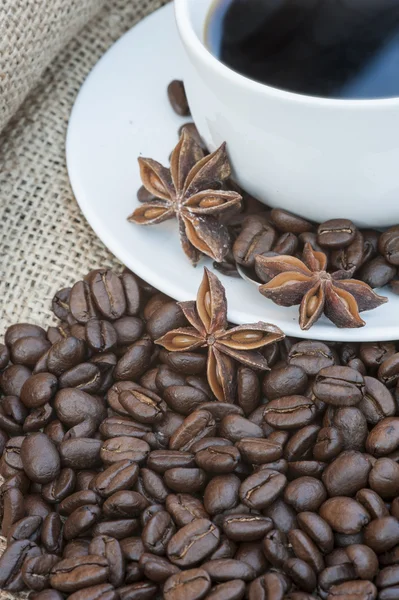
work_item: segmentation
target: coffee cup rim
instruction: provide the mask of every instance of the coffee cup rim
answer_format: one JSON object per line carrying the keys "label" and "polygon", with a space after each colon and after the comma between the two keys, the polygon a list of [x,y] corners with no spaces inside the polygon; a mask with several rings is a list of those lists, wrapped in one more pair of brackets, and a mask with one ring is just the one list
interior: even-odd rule
{"label": "coffee cup rim", "polygon": [[383,98],[351,99],[327,98],[316,96],[311,96],[288,91],[270,86],[251,79],[233,70],[215,57],[198,37],[195,31],[190,17],[189,4],[192,0],[174,0],[175,16],[179,33],[184,44],[189,47],[196,57],[218,76],[243,89],[261,96],[272,97],[283,102],[337,109],[375,109],[399,106],[399,97]]}

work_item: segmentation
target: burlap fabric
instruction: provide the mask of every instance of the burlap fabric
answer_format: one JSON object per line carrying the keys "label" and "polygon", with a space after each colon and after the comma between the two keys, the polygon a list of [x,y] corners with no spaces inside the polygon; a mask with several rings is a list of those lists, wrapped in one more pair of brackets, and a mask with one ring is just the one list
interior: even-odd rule
{"label": "burlap fabric", "polygon": [[[75,97],[87,74],[110,45],[139,20],[168,0],[108,0],[99,15],[86,26],[77,37],[70,42],[45,71],[36,87],[0,136],[0,335],[9,324],[23,320],[47,325],[51,322],[50,301],[56,290],[75,281],[92,268],[100,265],[119,266],[115,258],[110,254],[85,221],[73,197],[67,176],[64,147],[68,120]],[[9,100],[0,104],[0,123],[9,117],[13,109],[27,93],[31,84],[46,65],[45,56],[35,66],[35,73],[25,80],[7,67],[7,59],[3,54],[6,47],[12,50],[9,59],[16,66],[18,61],[13,51],[17,44],[23,44],[18,35],[18,28],[22,26],[16,14],[31,3],[43,18],[35,17],[34,10],[25,17],[32,22],[28,30],[34,52],[40,53],[40,36],[47,32],[42,8],[51,4],[59,5],[62,17],[56,31],[60,38],[52,41],[48,56],[59,49],[94,11],[103,4],[102,0],[5,0],[0,3],[0,29],[3,6],[8,7],[6,46],[0,39],[0,87],[0,97],[5,89],[10,90]],[[27,65],[33,56],[22,52],[23,59]],[[12,597],[8,592],[0,591],[0,600]]]}

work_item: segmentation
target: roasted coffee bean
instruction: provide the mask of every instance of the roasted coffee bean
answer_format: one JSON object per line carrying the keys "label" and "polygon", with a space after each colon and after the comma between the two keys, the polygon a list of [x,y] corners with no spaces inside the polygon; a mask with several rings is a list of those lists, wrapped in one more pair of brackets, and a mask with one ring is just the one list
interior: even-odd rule
{"label": "roasted coffee bean", "polygon": [[98,366],[89,362],[87,363],[82,363],[64,372],[59,378],[59,384],[60,388],[76,388],[84,392],[96,394],[99,390],[101,385],[101,372]]}
{"label": "roasted coffee bean", "polygon": [[145,581],[143,582],[139,582],[124,586],[118,589],[118,595],[121,600],[151,600],[157,592],[157,587],[154,583]]}
{"label": "roasted coffee bean", "polygon": [[86,354],[86,350],[85,343],[81,340],[71,336],[56,343],[50,349],[47,358],[47,367],[48,371],[58,377],[59,376],[66,371],[84,361]]}
{"label": "roasted coffee bean", "polygon": [[4,339],[6,345],[11,346],[20,339],[28,337],[35,337],[45,339],[46,335],[45,330],[41,327],[37,325],[26,323],[18,323],[8,327],[5,332]]}
{"label": "roasted coffee bean", "polygon": [[338,496],[327,500],[321,505],[319,512],[321,516],[332,528],[336,533],[351,534],[356,534],[371,521],[370,516],[361,504],[349,497]]}
{"label": "roasted coffee bean", "polygon": [[17,488],[8,488],[2,494],[2,510],[1,533],[3,536],[7,536],[12,526],[21,519],[24,517],[24,497],[22,491]]}
{"label": "roasted coffee bean", "polygon": [[343,443],[343,448],[347,450],[364,450],[366,440],[368,432],[367,422],[365,417],[361,410],[356,407],[346,407],[333,410],[331,417],[331,421],[326,418],[327,413],[325,413],[325,420],[322,425],[333,426],[338,429],[342,437]]}
{"label": "roasted coffee bean", "polygon": [[164,474],[169,469],[179,467],[186,468],[195,467],[194,453],[169,450],[154,450],[148,455],[147,466],[159,474]]}
{"label": "roasted coffee bean", "polygon": [[137,481],[139,473],[139,469],[138,464],[130,460],[122,460],[113,463],[106,469],[97,475],[95,477],[92,484],[93,490],[105,499],[117,492],[126,489],[131,489]]}
{"label": "roasted coffee bean", "polygon": [[59,452],[61,459],[61,463],[63,467],[68,467],[74,469],[96,468],[100,463],[100,451],[102,447],[102,441],[92,438],[82,438],[69,439],[62,442],[59,447]]}
{"label": "roasted coffee bean", "polygon": [[279,231],[284,232],[292,232],[298,234],[312,231],[313,227],[309,222],[295,214],[289,212],[283,209],[277,208],[273,208],[270,214],[270,217],[273,223]]}
{"label": "roasted coffee bean", "polygon": [[29,433],[36,432],[46,427],[50,422],[54,415],[52,406],[48,403],[38,408],[33,409],[26,419],[24,423],[23,428],[24,433]]}
{"label": "roasted coffee bean", "polygon": [[25,382],[31,375],[31,371],[26,367],[22,365],[10,365],[1,373],[0,378],[0,385],[2,389],[4,395],[9,396],[15,396],[19,397],[21,392],[22,387]]}
{"label": "roasted coffee bean", "polygon": [[268,532],[262,542],[263,551],[268,561],[276,568],[282,568],[287,559],[293,556],[292,551],[288,543],[288,536],[283,532],[275,529]]}
{"label": "roasted coffee bean", "polygon": [[128,537],[120,541],[121,548],[124,558],[128,561],[139,561],[141,556],[145,551],[144,546],[140,537]]}
{"label": "roasted coffee bean", "polygon": [[347,271],[356,270],[364,263],[364,239],[362,233],[358,230],[356,230],[355,237],[349,246],[332,251],[330,259],[331,263],[335,270],[341,270]]}
{"label": "roasted coffee bean", "polygon": [[109,439],[102,443],[100,455],[102,460],[107,466],[122,460],[128,460],[141,463],[145,460],[150,451],[150,446],[143,440],[126,436],[122,436]]}
{"label": "roasted coffee bean", "polygon": [[90,289],[94,303],[99,311],[105,318],[113,321],[123,316],[126,309],[126,301],[122,284],[118,276],[109,270],[104,271],[99,271],[92,276],[89,281]]}
{"label": "roasted coffee bean", "polygon": [[379,496],[385,500],[389,500],[399,495],[399,464],[396,462],[388,458],[379,458],[374,464],[370,472],[369,479],[369,485]]}
{"label": "roasted coffee bean", "polygon": [[322,342],[312,341],[305,340],[293,345],[288,354],[288,363],[302,368],[308,376],[315,376],[321,369],[333,366],[336,362],[336,357],[331,348]]}
{"label": "roasted coffee bean", "polygon": [[213,477],[206,487],[204,494],[204,505],[207,512],[212,515],[219,514],[226,510],[234,508],[239,503],[239,491],[241,483],[240,479],[235,474],[227,474]]}
{"label": "roasted coffee bean", "polygon": [[208,514],[200,500],[188,494],[170,494],[166,499],[166,508],[178,526],[182,527],[190,523],[195,519],[208,518]]}
{"label": "roasted coffee bean", "polygon": [[377,590],[373,583],[369,581],[349,581],[336,585],[332,586],[329,591],[328,600],[334,600],[334,598],[352,598],[361,597],[367,600],[375,600],[377,597]]}
{"label": "roasted coffee bean", "polygon": [[96,476],[97,472],[93,470],[89,471],[90,470],[79,470],[76,474],[76,480],[75,491],[77,492],[92,489],[91,485],[93,481]]}
{"label": "roasted coffee bean", "polygon": [[250,581],[256,578],[255,572],[253,568],[246,563],[236,559],[216,559],[203,563],[202,568],[210,575],[212,582],[226,582],[230,580],[239,579],[246,581]]}
{"label": "roasted coffee bean", "polygon": [[149,367],[151,363],[153,351],[154,349],[153,344],[148,337],[144,337],[128,347],[126,351],[116,364],[113,374],[116,380],[134,380],[140,378]]}
{"label": "roasted coffee bean", "polygon": [[395,276],[397,271],[396,267],[391,264],[382,256],[378,256],[364,263],[358,274],[359,279],[367,284],[372,288],[376,288],[383,287],[389,283]]}
{"label": "roasted coffee bean", "polygon": [[172,385],[165,390],[164,395],[165,401],[169,408],[179,413],[187,416],[197,409],[201,408],[202,404],[206,403],[209,399],[203,391],[187,385]]}
{"label": "roasted coffee bean", "polygon": [[167,486],[173,491],[181,493],[194,493],[203,488],[206,482],[206,474],[202,469],[194,468],[182,468],[178,467],[176,468],[168,469],[164,474],[164,480]]}
{"label": "roasted coffee bean", "polygon": [[284,451],[284,457],[289,461],[294,461],[306,459],[311,457],[314,446],[320,430],[320,427],[316,425],[310,425],[301,429],[294,433],[285,446]]}
{"label": "roasted coffee bean", "polygon": [[349,246],[354,241],[356,234],[356,228],[350,220],[346,219],[332,219],[319,225],[317,232],[317,241],[323,248],[332,249],[343,248]]}
{"label": "roasted coffee bean", "polygon": [[399,230],[398,226],[394,226],[387,230],[380,236],[378,246],[379,250],[391,264],[395,265],[399,265]]}
{"label": "roasted coffee bean", "polygon": [[202,374],[206,368],[206,356],[192,352],[178,352],[174,353],[161,350],[160,355],[161,361],[167,364],[171,368],[186,375],[195,375]]}
{"label": "roasted coffee bean", "polygon": [[69,298],[69,308],[72,315],[79,323],[85,323],[97,316],[97,314],[90,291],[89,284],[85,281],[79,281],[72,287]]}
{"label": "roasted coffee bean", "polygon": [[327,498],[327,492],[322,482],[315,478],[306,476],[297,478],[293,481],[289,482],[284,491],[284,500],[298,512],[309,511],[316,511]]}
{"label": "roasted coffee bean", "polygon": [[[245,543],[241,543],[238,548],[237,552],[235,554],[235,559],[243,562],[249,565],[253,570],[256,577],[265,572],[268,566],[262,547],[262,543],[249,542]],[[230,558],[229,556],[224,558]],[[212,556],[211,558],[215,560]]]}
{"label": "roasted coffee bean", "polygon": [[292,233],[283,233],[277,240],[273,246],[272,251],[283,255],[289,255],[293,256],[296,252],[298,247],[298,239],[296,235]]}
{"label": "roasted coffee bean", "polygon": [[290,586],[290,580],[282,573],[269,572],[253,581],[249,586],[248,591],[248,600],[268,600],[268,598],[282,599]]}
{"label": "roasted coffee bean", "polygon": [[356,500],[364,506],[373,519],[381,518],[389,515],[389,512],[380,496],[377,493],[370,489],[362,489],[357,492],[356,496]]}
{"label": "roasted coffee bean", "polygon": [[143,544],[147,551],[160,556],[165,555],[169,543],[172,537],[174,536],[176,529],[172,519],[168,512],[164,511],[160,511],[153,515],[143,528],[142,535]]}
{"label": "roasted coffee bean", "polygon": [[100,503],[100,499],[96,492],[92,490],[88,489],[86,490],[80,490],[73,493],[67,497],[59,503],[58,510],[61,515],[70,515],[77,509],[89,505],[96,505]]}
{"label": "roasted coffee bean", "polygon": [[39,373],[35,375],[33,375],[23,384],[21,391],[21,399],[27,408],[37,408],[49,402],[57,390],[58,385],[57,378],[52,373]]}
{"label": "roasted coffee bean", "polygon": [[248,542],[260,540],[265,536],[265,534],[273,528],[273,523],[271,519],[260,515],[246,514],[240,514],[239,513],[226,516],[223,520],[223,531],[228,537],[234,541],[241,542]]}
{"label": "roasted coffee bean", "polygon": [[56,317],[63,321],[67,318],[70,313],[69,304],[70,296],[71,292],[71,288],[67,287],[59,290],[54,296],[52,300],[51,308]]}
{"label": "roasted coffee bean", "polygon": [[333,533],[329,524],[317,514],[312,512],[301,512],[297,517],[299,526],[316,544],[323,554],[327,554],[332,551],[334,543]]}
{"label": "roasted coffee bean", "polygon": [[52,512],[47,515],[43,520],[41,532],[41,542],[47,552],[51,554],[61,554],[63,546],[63,523],[59,514]]}
{"label": "roasted coffee bean", "polygon": [[11,527],[8,530],[7,536],[7,540],[8,544],[18,540],[28,539],[36,543],[40,540],[41,528],[42,523],[43,519],[39,516],[27,516],[13,523]]}
{"label": "roasted coffee bean", "polygon": [[0,408],[0,425],[8,435],[17,436],[23,433],[23,425],[28,415],[28,410],[17,396],[5,396],[1,399]]}
{"label": "roasted coffee bean", "polygon": [[50,503],[56,503],[60,502],[68,496],[73,493],[76,482],[76,476],[74,470],[69,468],[65,468],[60,471],[58,475],[54,480],[47,484],[42,486],[41,492],[44,499]]}
{"label": "roasted coffee bean", "polygon": [[8,349],[6,345],[2,343],[0,343],[0,370],[2,370],[6,368],[9,362],[10,358],[9,350]]}
{"label": "roasted coffee bean", "polygon": [[148,320],[146,328],[148,333],[152,340],[156,340],[159,339],[168,332],[179,327],[184,327],[187,323],[186,319],[180,307],[174,302],[168,302],[159,307],[151,316]]}
{"label": "roasted coffee bean", "polygon": [[94,536],[105,535],[113,537],[119,540],[121,540],[127,537],[132,536],[136,533],[139,528],[140,523],[139,523],[138,519],[113,519],[115,520],[103,521],[96,524],[93,528],[92,533]]}
{"label": "roasted coffee bean", "polygon": [[261,215],[257,216],[250,215],[245,218],[240,232],[233,245],[233,253],[235,261],[245,267],[254,267],[256,255],[270,251],[277,238],[277,234],[275,230],[268,220]]}
{"label": "roasted coffee bean", "polygon": [[[60,457],[55,446],[45,434],[41,433],[33,433],[25,438],[21,447],[21,457],[24,470],[30,479],[35,482],[44,484],[49,483],[55,479],[58,475],[60,470]],[[35,457],[33,461],[31,457]]]}
{"label": "roasted coffee bean", "polygon": [[395,354],[385,360],[380,366],[378,370],[378,379],[389,388],[395,386],[399,379],[399,353],[395,353]]}
{"label": "roasted coffee bean", "polygon": [[294,509],[284,501],[282,497],[279,497],[270,506],[263,510],[263,514],[273,520],[274,526],[285,533],[287,533],[291,529],[297,527],[296,516]]}
{"label": "roasted coffee bean", "polygon": [[38,494],[30,494],[25,496],[24,505],[25,512],[27,516],[39,516],[44,519],[51,513],[52,509],[50,505]]}
{"label": "roasted coffee bean", "polygon": [[207,572],[200,568],[194,568],[172,575],[165,583],[163,591],[165,600],[200,600],[206,596],[211,587],[211,581]]}
{"label": "roasted coffee bean", "polygon": [[279,472],[263,469],[251,475],[242,482],[239,491],[239,495],[242,502],[251,508],[256,509],[263,509],[274,502],[274,501],[283,491],[287,483],[286,477]]}
{"label": "roasted coffee bean", "polygon": [[127,518],[139,516],[142,511],[147,507],[148,503],[146,499],[139,493],[131,490],[122,490],[116,492],[107,498],[103,506],[103,512],[105,516],[113,518]]}
{"label": "roasted coffee bean", "polygon": [[160,365],[156,370],[156,385],[157,389],[161,392],[165,392],[169,387],[178,386],[185,386],[186,382],[186,377],[180,373],[171,369],[166,365]]}
{"label": "roasted coffee bean", "polygon": [[195,454],[195,461],[199,467],[210,473],[229,473],[235,470],[240,459],[240,452],[233,446],[209,446]]}
{"label": "roasted coffee bean", "polygon": [[64,524],[64,530],[63,534],[66,540],[70,540],[83,534],[90,530],[93,526],[101,517],[101,510],[99,506],[93,505],[85,505],[75,509],[67,518]]}
{"label": "roasted coffee bean", "polygon": [[63,559],[51,569],[50,583],[53,588],[65,593],[71,593],[87,587],[106,582],[109,574],[109,570],[108,563],[105,557],[94,555],[88,555],[83,557]]}
{"label": "roasted coffee bean", "polygon": [[0,587],[3,591],[18,592],[22,591],[24,588],[24,583],[21,570],[23,564],[26,559],[32,558],[41,554],[39,547],[34,543],[28,540],[21,540],[14,542],[7,547],[0,559]]}
{"label": "roasted coffee bean", "polygon": [[97,585],[88,587],[75,592],[68,597],[74,600],[118,600],[119,596],[118,593],[111,584],[105,583]]}
{"label": "roasted coffee bean", "polygon": [[242,438],[236,445],[243,460],[253,464],[264,464],[275,460],[279,460],[282,456],[283,450],[282,444],[272,439]]}
{"label": "roasted coffee bean", "polygon": [[180,567],[189,567],[201,561],[214,551],[218,545],[220,538],[220,531],[212,522],[207,519],[196,519],[180,529],[170,540],[167,546],[167,554],[172,563]]}
{"label": "roasted coffee bean", "polygon": [[367,343],[361,343],[359,351],[359,356],[369,370],[371,375],[378,370],[379,367],[386,359],[395,354],[396,350],[395,344],[391,342],[369,342]]}
{"label": "roasted coffee bean", "polygon": [[163,583],[171,576],[181,572],[177,566],[172,564],[169,560],[163,557],[148,553],[143,553],[140,559],[140,565],[143,570],[144,575],[150,580],[156,583]]}
{"label": "roasted coffee bean", "polygon": [[239,365],[237,373],[237,400],[238,404],[243,410],[245,415],[249,415],[252,411],[256,409],[260,401],[260,384],[258,376],[253,370],[245,366]]}
{"label": "roasted coffee bean", "polygon": [[385,456],[396,451],[399,447],[399,417],[389,417],[381,420],[370,432],[366,441],[366,451],[378,458],[379,457]]}
{"label": "roasted coffee bean", "polygon": [[316,417],[316,406],[312,401],[304,396],[296,395],[292,396],[288,396],[273,400],[266,405],[264,412],[264,417],[266,422],[277,429],[282,429],[291,430],[303,427],[313,422]]}
{"label": "roasted coffee bean", "polygon": [[361,579],[368,579],[373,580],[379,570],[378,558],[374,551],[366,545],[353,544],[346,548],[346,553],[352,564],[355,570],[357,577]]}
{"label": "roasted coffee bean", "polygon": [[371,463],[364,454],[356,451],[347,451],[341,453],[336,459],[327,466],[322,475],[322,479],[327,491],[330,496],[353,496],[361,489],[367,486],[368,477],[372,467]]}
{"label": "roasted coffee bean", "polygon": [[341,583],[353,580],[356,576],[353,566],[349,563],[343,563],[326,567],[319,576],[318,581],[319,588],[321,592],[323,592],[326,597],[329,590],[335,585],[340,585]]}
{"label": "roasted coffee bean", "polygon": [[40,337],[22,337],[17,340],[11,345],[10,354],[11,361],[15,364],[19,364],[28,367],[34,367],[39,358],[51,347],[51,343],[47,339]]}
{"label": "roasted coffee bean", "polygon": [[296,557],[304,561],[309,564],[315,573],[320,573],[325,567],[323,556],[315,544],[306,533],[299,529],[292,529],[288,535],[288,540]]}
{"label": "roasted coffee bean", "polygon": [[102,422],[99,428],[101,435],[106,439],[123,436],[134,437],[142,439],[149,433],[151,433],[151,427],[145,425],[134,421],[129,417],[125,416],[119,416],[117,417],[109,417],[105,419]]}
{"label": "roasted coffee bean", "polygon": [[376,519],[375,519],[368,524],[364,532],[364,542],[378,554],[389,551],[390,550],[399,543],[399,521],[394,517],[388,516]]}
{"label": "roasted coffee bean", "polygon": [[322,369],[316,377],[313,387],[313,391],[316,397],[322,401],[337,407],[357,405],[362,399],[364,394],[364,379],[360,373],[348,367],[333,366]]}
{"label": "roasted coffee bean", "polygon": [[41,591],[49,587],[50,581],[50,574],[51,570],[60,560],[59,556],[50,554],[45,554],[31,558],[27,558],[22,565],[21,573],[23,581],[28,588],[37,591]]}
{"label": "roasted coffee bean", "polygon": [[268,400],[272,400],[286,396],[302,394],[306,391],[308,384],[308,378],[306,373],[301,367],[294,364],[281,364],[283,365],[274,367],[270,372],[265,375],[263,382],[263,392]]}
{"label": "roasted coffee bean", "polygon": [[115,538],[108,536],[97,536],[92,539],[89,548],[89,554],[92,554],[102,556],[106,558],[109,566],[109,581],[113,586],[117,587],[123,584],[125,573],[125,562],[120,543]]}
{"label": "roasted coffee bean", "polygon": [[85,330],[85,338],[90,348],[95,352],[106,352],[114,348],[117,343],[117,334],[112,324],[105,320],[96,319],[92,319],[86,323]]}
{"label": "roasted coffee bean", "polygon": [[395,415],[395,403],[391,393],[383,383],[372,377],[368,377],[364,377],[365,387],[364,396],[359,405],[359,407],[365,416],[368,423],[375,425],[384,418]]}
{"label": "roasted coffee bean", "polygon": [[208,411],[202,410],[194,411],[194,412],[185,419],[182,424],[171,437],[169,444],[169,448],[172,450],[190,451],[190,449],[195,442],[204,437],[213,436],[216,431],[216,423],[212,416]]}
{"label": "roasted coffee bean", "polygon": [[183,81],[179,80],[173,80],[169,85],[167,91],[169,101],[171,106],[176,114],[180,116],[190,116],[190,109],[188,104]]}
{"label": "roasted coffee bean", "polygon": [[132,383],[131,387],[127,390],[122,392],[119,397],[119,401],[128,414],[136,421],[143,424],[154,424],[162,419],[166,411],[167,407],[165,403],[160,397],[140,386]]}

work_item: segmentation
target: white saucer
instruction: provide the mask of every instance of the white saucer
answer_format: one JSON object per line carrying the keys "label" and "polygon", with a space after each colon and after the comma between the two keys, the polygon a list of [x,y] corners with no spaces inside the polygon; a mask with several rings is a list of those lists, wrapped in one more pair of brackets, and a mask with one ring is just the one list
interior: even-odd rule
{"label": "white saucer", "polygon": [[[104,56],[89,75],[78,96],[70,118],[66,147],[68,169],[74,193],[85,216],[96,233],[113,253],[126,265],[140,276],[165,293],[180,301],[194,299],[202,276],[202,265],[212,266],[208,259],[194,269],[180,248],[175,221],[151,227],[141,227],[127,222],[127,217],[138,204],[136,193],[141,184],[136,158],[140,155],[153,158],[167,165],[169,153],[177,142],[177,131],[184,121],[173,113],[166,96],[167,85],[174,78],[182,79],[190,66],[184,54],[174,22],[173,6],[169,4],[145,19],[121,38]],[[237,324],[255,322],[260,320],[277,324],[289,336],[334,341],[377,341],[399,339],[399,297],[383,289],[383,295],[389,296],[389,303],[371,312],[361,314],[368,324],[363,328],[354,330],[338,329],[324,317],[306,333],[298,327],[298,307],[282,308],[261,296],[256,287],[243,280],[220,276],[226,288],[230,320]]]}

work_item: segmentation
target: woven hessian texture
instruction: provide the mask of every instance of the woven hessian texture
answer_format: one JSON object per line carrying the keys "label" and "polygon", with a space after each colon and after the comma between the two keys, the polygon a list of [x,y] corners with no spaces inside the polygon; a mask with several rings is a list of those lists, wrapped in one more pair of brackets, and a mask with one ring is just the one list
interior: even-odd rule
{"label": "woven hessian texture", "polygon": [[[118,263],[93,232],[81,213],[72,194],[65,164],[65,139],[68,120],[75,99],[81,85],[91,69],[112,43],[139,20],[166,2],[165,0],[109,0],[102,12],[73,39],[46,70],[38,85],[0,136],[0,335],[8,324],[23,321],[49,324],[51,319],[50,300],[57,290],[74,282],[92,268],[102,265],[114,266]],[[75,4],[75,0],[62,0],[67,4]],[[93,4],[87,0],[81,0],[80,4]],[[37,4],[46,3],[38,0]]]}
{"label": "woven hessian texture", "polygon": [[[38,84],[0,136],[0,335],[12,322],[25,321],[47,325],[53,320],[50,309],[51,298],[57,290],[76,281],[92,268],[105,265],[120,268],[119,264],[95,235],[79,210],[70,188],[65,162],[65,139],[68,120],[75,98],[87,74],[111,44],[143,17],[167,2],[167,0],[109,0],[99,15],[74,39],[70,42],[45,71]],[[0,0],[0,24],[3,7],[9,5],[8,43],[18,43],[18,29],[22,22],[16,19],[17,11],[31,4],[38,8],[52,4],[60,6],[62,17],[59,24],[68,22],[65,31],[58,27],[59,39],[53,41],[50,52],[54,52],[64,44],[94,10],[94,5],[101,6],[103,0],[56,0]],[[36,73],[22,82],[14,81],[15,89],[11,93],[8,108],[0,103],[0,123],[6,116],[8,110],[24,96],[42,68],[35,65]],[[0,96],[12,80],[3,76],[3,40],[0,40]],[[38,36],[45,35],[46,30],[44,24],[40,34],[31,26],[32,52],[38,52]],[[0,590],[0,600],[27,596],[23,594],[16,596]],[[29,62],[33,55],[21,53],[22,60]],[[0,537],[0,555],[5,546]],[[33,19],[28,10],[26,19]],[[11,30],[13,25],[16,29],[15,34]],[[11,55],[10,60],[18,60]]]}

